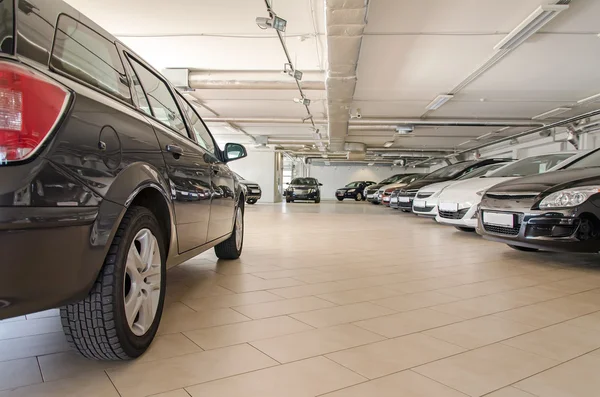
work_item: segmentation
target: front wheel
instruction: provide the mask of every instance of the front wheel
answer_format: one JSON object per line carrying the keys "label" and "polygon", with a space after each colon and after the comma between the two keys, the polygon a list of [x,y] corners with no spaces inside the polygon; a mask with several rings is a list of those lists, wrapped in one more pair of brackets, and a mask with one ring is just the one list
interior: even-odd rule
{"label": "front wheel", "polygon": [[475,229],[473,228],[457,226],[455,226],[456,229],[463,232],[475,232]]}
{"label": "front wheel", "polygon": [[218,258],[221,259],[231,260],[238,259],[241,255],[243,247],[244,227],[243,205],[240,203],[236,210],[234,226],[231,236],[226,240],[220,243],[214,247],[215,253]]}
{"label": "front wheel", "polygon": [[248,204],[252,205],[256,203],[258,201],[255,199],[248,199],[247,201],[247,205]]}
{"label": "front wheel", "polygon": [[338,201],[343,201],[344,199],[345,198],[337,197]]}
{"label": "front wheel", "polygon": [[315,203],[317,204],[320,203],[321,200],[320,197],[318,197],[315,199]]}
{"label": "front wheel", "polygon": [[539,251],[539,249],[526,247],[519,246],[508,244],[507,245],[511,248],[519,251],[528,252],[535,252]]}
{"label": "front wheel", "polygon": [[63,306],[60,311],[63,330],[70,345],[85,357],[100,360],[126,360],[139,357],[147,350],[155,336],[161,318],[165,296],[166,254],[164,238],[156,217],[146,207],[132,206],[128,210],[120,224],[102,268],[93,287],[86,298],[80,302]]}
{"label": "front wheel", "polygon": [[355,200],[358,201],[362,201],[363,199],[363,195],[361,193],[357,193]]}

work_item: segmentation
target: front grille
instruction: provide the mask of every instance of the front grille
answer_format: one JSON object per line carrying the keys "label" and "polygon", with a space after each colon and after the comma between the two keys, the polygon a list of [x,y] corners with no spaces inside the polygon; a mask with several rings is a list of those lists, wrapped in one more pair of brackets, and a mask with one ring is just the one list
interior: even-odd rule
{"label": "front grille", "polygon": [[259,185],[255,184],[251,185],[247,185],[248,188],[253,189],[259,189]]}
{"label": "front grille", "polygon": [[412,200],[409,202],[399,202],[399,207],[410,209],[412,208]]}
{"label": "front grille", "polygon": [[367,189],[366,192],[368,194],[372,194],[376,193],[378,189]]}
{"label": "front grille", "polygon": [[436,207],[434,206],[418,207],[414,206],[413,208],[415,211],[422,212],[430,212]]}
{"label": "front grille", "polygon": [[508,235],[515,236],[519,234],[520,226],[520,224],[515,227],[512,228],[499,226],[494,225],[484,224],[484,229],[488,232],[496,234]]}
{"label": "front grille", "polygon": [[422,193],[418,193],[416,197],[420,199],[423,198],[428,198],[433,195],[433,193],[425,192],[420,192]]}
{"label": "front grille", "polygon": [[465,216],[469,209],[470,208],[464,208],[466,209],[461,209],[456,212],[446,211],[438,211],[438,213],[441,218],[450,219],[454,219],[456,220],[461,219]]}
{"label": "front grille", "polygon": [[499,200],[518,200],[529,199],[533,198],[537,196],[537,194],[530,193],[526,194],[515,194],[491,193],[486,193],[485,196],[491,198]]}

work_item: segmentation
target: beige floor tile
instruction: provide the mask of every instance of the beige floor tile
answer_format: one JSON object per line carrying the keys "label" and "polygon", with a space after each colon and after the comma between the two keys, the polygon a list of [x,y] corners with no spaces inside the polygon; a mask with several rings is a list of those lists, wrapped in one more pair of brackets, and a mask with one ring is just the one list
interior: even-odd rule
{"label": "beige floor tile", "polygon": [[212,349],[269,338],[305,331],[313,329],[312,327],[301,322],[286,316],[282,316],[244,322],[194,331],[186,332],[185,335],[204,349]]}
{"label": "beige floor tile", "polygon": [[598,368],[600,368],[600,356],[591,354],[587,354],[524,380],[513,386],[539,397],[588,397],[597,396],[600,389],[600,378],[598,375]]}
{"label": "beige floor tile", "polygon": [[206,396],[217,397],[309,397],[321,395],[328,392],[350,386],[365,381],[364,378],[345,368],[323,357],[313,358],[262,370],[240,375],[187,388],[188,392],[194,397],[202,397]]}
{"label": "beige floor tile", "polygon": [[279,362],[289,362],[329,353],[362,345],[379,341],[383,339],[381,336],[349,324],[345,324],[328,328],[318,329],[274,338],[251,342],[251,344]]}
{"label": "beige floor tile", "polygon": [[322,309],[302,313],[292,314],[291,317],[317,328],[321,328],[363,320],[389,315],[395,313],[393,310],[367,302],[359,303]]}
{"label": "beige floor tile", "polygon": [[525,278],[521,276],[516,276],[508,278],[481,282],[437,290],[437,292],[465,299],[488,295],[496,293],[535,285],[540,283],[537,281]]}
{"label": "beige floor tile", "polygon": [[63,333],[63,332],[58,333],[45,334],[0,341],[0,361],[14,360],[19,358],[34,357],[40,355],[56,353],[71,350]]}
{"label": "beige floor tile", "polygon": [[387,298],[400,295],[397,291],[388,290],[383,286],[378,286],[374,287],[364,288],[345,291],[335,292],[319,295],[318,297],[337,304],[340,305],[344,305]]}
{"label": "beige floor tile", "polygon": [[597,331],[600,331],[600,312],[596,312],[591,314],[575,318],[564,323],[565,324]]}
{"label": "beige floor tile", "polygon": [[30,385],[42,382],[42,379],[39,367],[36,358],[27,358],[9,361],[0,362],[0,390],[12,389],[18,387]]}
{"label": "beige floor tile", "polygon": [[235,310],[252,319],[257,319],[291,314],[306,311],[314,310],[334,306],[332,303],[315,297],[302,297],[304,298],[290,299],[277,301],[243,306],[235,307]]}
{"label": "beige floor tile", "polygon": [[274,301],[284,299],[267,291],[254,291],[256,292],[251,292],[218,296],[195,299],[183,299],[183,302],[192,309],[198,311],[210,310],[214,309],[253,304]]}
{"label": "beige floor tile", "polygon": [[440,293],[435,291],[428,291],[426,292],[402,295],[390,298],[377,300],[373,301],[375,304],[387,307],[400,312],[429,307],[458,300],[458,298]]}
{"label": "beige floor tile", "polygon": [[29,319],[25,321],[17,321],[4,323],[0,324],[0,340],[5,339],[9,339],[35,335],[62,332],[62,327],[60,317],[53,316],[45,318]]}
{"label": "beige floor tile", "polygon": [[558,324],[510,339],[503,341],[502,344],[508,345],[523,350],[563,362],[594,350],[600,348],[600,331],[595,331],[563,324]]}
{"label": "beige floor tile", "polygon": [[366,397],[370,396],[377,397],[466,397],[466,395],[416,373],[411,371],[404,371],[370,381],[325,395],[322,397]]}
{"label": "beige floor tile", "polygon": [[511,386],[510,386],[496,391],[486,395],[485,397],[539,397],[516,388]]}
{"label": "beige floor tile", "polygon": [[422,332],[425,334],[463,347],[468,349],[472,349],[497,342],[506,339],[522,334],[536,330],[537,328],[532,326],[503,319],[491,316],[487,316],[461,322]]}
{"label": "beige floor tile", "polygon": [[384,336],[390,338],[396,337],[446,325],[463,320],[459,317],[447,314],[428,309],[420,309],[418,310],[410,311],[388,316],[367,320],[356,322],[354,324],[360,327]]}
{"label": "beige floor tile", "polygon": [[108,370],[107,372],[122,397],[140,397],[167,391],[238,374],[268,367],[277,364],[276,362],[259,351],[248,345],[240,345],[207,351],[158,361],[139,364],[122,368]]}
{"label": "beige floor tile", "polygon": [[219,296],[224,295],[233,294],[234,292],[223,287],[218,285],[205,283],[199,283],[201,284],[189,286],[186,290],[182,297],[186,299],[195,299],[212,296]]}
{"label": "beige floor tile", "polygon": [[22,387],[11,391],[0,392],[0,397],[121,397],[107,376],[104,372],[94,372],[80,377]]}
{"label": "beige floor tile", "polygon": [[227,276],[222,277],[218,282],[219,285],[236,293],[256,291],[279,288],[289,287],[293,286],[304,285],[304,283],[298,280],[291,278],[279,278],[266,280],[262,278],[247,274],[241,274],[243,275]]}
{"label": "beige floor tile", "polygon": [[150,397],[190,397],[190,395],[184,390],[186,389],[177,389],[177,390],[156,394],[149,396]]}
{"label": "beige floor tile", "polygon": [[481,396],[533,375],[558,364],[556,361],[504,345],[496,344],[473,350],[415,368],[416,372],[428,377],[471,396]]}
{"label": "beige floor tile", "polygon": [[340,291],[348,290],[349,289],[341,285],[336,282],[327,282],[325,283],[311,284],[292,287],[275,289],[268,291],[288,299],[293,298],[305,297]]}
{"label": "beige floor tile", "polygon": [[327,357],[356,372],[370,379],[387,375],[459,353],[464,351],[464,348],[421,334],[415,334],[366,345],[341,351],[327,355]]}
{"label": "beige floor tile", "polygon": [[184,312],[173,312],[167,311],[163,316],[158,330],[158,334],[164,334],[175,333],[222,325],[245,321],[249,320],[249,318],[230,308],[219,309],[196,312],[191,309]]}
{"label": "beige floor tile", "polygon": [[311,269],[288,269],[284,270],[280,270],[260,272],[253,272],[252,275],[266,280],[272,279],[287,278],[294,278],[304,282],[300,276],[308,276],[315,275],[317,276],[323,274],[323,273],[317,270]]}

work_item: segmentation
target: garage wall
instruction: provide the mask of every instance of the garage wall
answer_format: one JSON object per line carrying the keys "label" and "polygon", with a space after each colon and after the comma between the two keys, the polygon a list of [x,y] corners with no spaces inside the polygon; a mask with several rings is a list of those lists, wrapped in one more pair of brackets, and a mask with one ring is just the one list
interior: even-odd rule
{"label": "garage wall", "polygon": [[331,200],[335,199],[335,190],[353,181],[364,180],[370,180],[378,182],[395,174],[402,173],[412,173],[427,172],[426,168],[416,168],[405,171],[403,168],[399,168],[367,166],[323,166],[309,165],[309,176],[316,178],[322,183],[321,194],[323,200]]}
{"label": "garage wall", "polygon": [[240,160],[234,161],[228,164],[230,168],[244,178],[248,180],[256,182],[261,186],[262,192],[262,199],[258,202],[267,202],[271,203],[281,201],[281,196],[276,193],[276,167],[277,163],[276,158],[277,153],[268,151],[254,151],[248,150],[248,157]]}

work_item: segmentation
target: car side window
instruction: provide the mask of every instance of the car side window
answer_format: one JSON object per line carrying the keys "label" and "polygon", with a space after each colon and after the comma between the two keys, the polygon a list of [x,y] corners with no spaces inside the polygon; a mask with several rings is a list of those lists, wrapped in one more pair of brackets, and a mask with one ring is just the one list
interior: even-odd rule
{"label": "car side window", "polygon": [[183,136],[189,137],[184,119],[168,86],[153,73],[134,59],[130,58],[131,64],[147,96],[150,107],[155,118],[162,123],[171,128]]}
{"label": "car side window", "polygon": [[194,135],[198,144],[212,154],[216,153],[215,152],[215,148],[212,137],[198,114],[188,102],[179,95],[180,103],[181,103],[183,112],[185,113],[191,126],[192,132]]}
{"label": "car side window", "polygon": [[145,93],[137,75],[133,70],[127,58],[124,63],[126,69],[128,73],[131,77],[131,82],[130,87],[132,91],[132,97],[134,105],[150,116],[153,116],[152,112]]}

